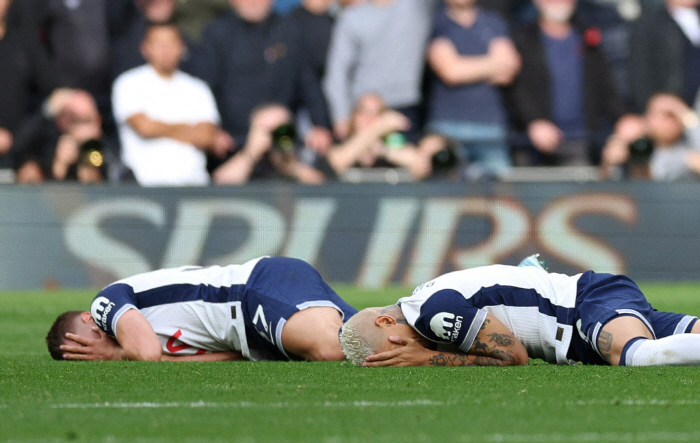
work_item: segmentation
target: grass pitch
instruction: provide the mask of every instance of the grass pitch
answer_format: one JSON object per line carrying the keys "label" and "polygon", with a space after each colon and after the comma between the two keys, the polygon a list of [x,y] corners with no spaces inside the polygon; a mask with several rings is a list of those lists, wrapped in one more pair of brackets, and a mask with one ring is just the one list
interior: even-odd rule
{"label": "grass pitch", "polygon": [[[326,442],[573,442],[700,441],[700,367],[625,368],[549,365],[535,360],[527,367],[501,368],[356,368],[344,363],[231,363],[53,362],[47,354],[43,339],[53,319],[66,309],[86,309],[94,295],[92,291],[3,293],[0,299],[0,441],[66,441],[115,442],[119,441]],[[700,315],[700,284],[645,285],[641,286],[657,309]],[[373,292],[339,286],[338,293],[357,308],[391,303],[411,291],[396,288]]]}

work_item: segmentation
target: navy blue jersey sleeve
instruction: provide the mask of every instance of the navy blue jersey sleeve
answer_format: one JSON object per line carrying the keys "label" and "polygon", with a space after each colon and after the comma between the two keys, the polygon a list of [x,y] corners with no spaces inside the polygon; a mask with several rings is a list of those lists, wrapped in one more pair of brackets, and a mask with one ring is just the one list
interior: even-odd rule
{"label": "navy blue jersey sleeve", "polygon": [[[432,294],[418,306],[413,306],[420,309],[413,327],[422,335],[433,342],[442,343],[450,343],[464,352],[468,352],[472,345],[486,317],[486,312],[474,306],[458,291],[450,289],[443,289]],[[404,313],[410,307],[404,305],[415,303],[409,298],[400,305]]]}
{"label": "navy blue jersey sleeve", "polygon": [[110,336],[116,337],[116,325],[119,318],[123,313],[130,309],[135,309],[133,288],[125,284],[113,284],[103,289],[95,298],[92,303],[90,311],[93,318],[98,327]]}

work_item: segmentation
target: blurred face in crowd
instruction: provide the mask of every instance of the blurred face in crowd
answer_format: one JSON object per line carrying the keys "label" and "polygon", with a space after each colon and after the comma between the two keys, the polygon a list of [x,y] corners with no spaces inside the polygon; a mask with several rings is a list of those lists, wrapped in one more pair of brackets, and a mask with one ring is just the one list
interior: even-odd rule
{"label": "blurred face in crowd", "polygon": [[58,114],[56,120],[57,125],[62,133],[70,135],[78,142],[84,142],[88,140],[101,138],[102,134],[101,124],[102,122],[95,100],[88,92],[80,90],[75,90],[64,107]]}
{"label": "blurred face in crowd", "polygon": [[565,23],[569,22],[575,11],[576,7],[576,0],[535,0],[534,3],[539,11],[542,20],[553,23]]}
{"label": "blurred face in crowd", "polygon": [[682,102],[679,98],[668,94],[658,94],[653,97],[649,101],[645,115],[646,124],[649,137],[658,145],[665,146],[670,146],[677,142],[683,136],[684,130],[684,125],[673,110],[678,106],[678,102]]}
{"label": "blurred face in crowd", "polygon": [[76,90],[68,103],[61,112],[65,121],[65,132],[81,143],[93,139],[97,139],[102,137],[102,118],[92,95],[86,91]]}
{"label": "blurred face in crowd", "polygon": [[667,5],[671,8],[675,7],[690,8],[697,8],[700,4],[700,0],[667,0]]}
{"label": "blurred face in crowd", "polygon": [[170,77],[177,69],[185,50],[184,43],[178,29],[174,26],[169,25],[165,26],[150,26],[141,47],[142,54],[148,62],[161,76]]}
{"label": "blurred face in crowd", "polygon": [[357,104],[352,117],[352,132],[366,129],[375,122],[380,115],[387,110],[386,105],[381,97],[375,94],[366,94],[358,99]]}
{"label": "blurred face in crowd", "polygon": [[474,4],[476,0],[445,0],[446,5],[451,8],[454,9],[458,9],[471,8]]}
{"label": "blurred face in crowd", "polygon": [[302,5],[308,10],[318,14],[327,12],[331,6],[332,0],[303,0]]}
{"label": "blurred face in crowd", "polygon": [[175,0],[139,0],[139,6],[149,23],[165,23],[171,20],[173,16],[175,7]]}
{"label": "blurred face in crowd", "polygon": [[254,111],[251,117],[251,124],[257,128],[261,128],[267,132],[271,132],[276,128],[281,125],[290,123],[292,118],[290,111],[284,106],[276,104],[271,104]]}
{"label": "blurred face in crowd", "polygon": [[0,23],[4,22],[4,21],[6,17],[10,6],[11,6],[12,0],[0,0]]}
{"label": "blurred face in crowd", "polygon": [[273,0],[229,0],[232,7],[240,17],[249,22],[257,23],[266,19],[269,15],[272,9]]}

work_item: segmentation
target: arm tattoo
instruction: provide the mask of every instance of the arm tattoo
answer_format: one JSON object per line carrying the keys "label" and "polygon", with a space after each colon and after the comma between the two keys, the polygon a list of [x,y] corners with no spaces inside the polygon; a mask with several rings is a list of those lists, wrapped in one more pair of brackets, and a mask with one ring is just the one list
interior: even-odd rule
{"label": "arm tattoo", "polygon": [[514,343],[510,336],[506,334],[503,334],[493,333],[488,335],[490,338],[489,342],[495,342],[496,345],[499,346],[505,347],[513,345]]}
{"label": "arm tattoo", "polygon": [[610,363],[611,356],[610,355],[610,351],[612,346],[613,336],[612,334],[604,330],[600,332],[598,340],[598,349],[600,353],[604,358],[604,359]]}
{"label": "arm tattoo", "polygon": [[440,353],[430,358],[429,363],[432,366],[507,366],[511,364],[508,360],[478,355],[470,355],[459,353],[451,353]]}

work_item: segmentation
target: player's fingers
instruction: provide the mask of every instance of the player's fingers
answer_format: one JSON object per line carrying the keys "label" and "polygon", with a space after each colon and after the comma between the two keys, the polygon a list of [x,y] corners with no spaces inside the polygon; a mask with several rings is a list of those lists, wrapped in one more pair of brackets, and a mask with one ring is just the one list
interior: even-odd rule
{"label": "player's fingers", "polygon": [[397,350],[391,350],[382,353],[376,354],[371,355],[366,358],[366,361],[372,362],[375,361],[382,361],[396,357],[398,354]]}
{"label": "player's fingers", "polygon": [[89,345],[90,343],[90,339],[77,335],[70,333],[66,333],[65,336],[67,338],[83,345]]}
{"label": "player's fingers", "polygon": [[363,366],[368,367],[380,367],[397,366],[397,361],[394,359],[387,359],[389,360],[373,361],[366,361],[363,365]]}
{"label": "player's fingers", "polygon": [[414,340],[410,338],[399,336],[390,336],[389,339],[392,343],[403,345],[407,345],[413,342]]}
{"label": "player's fingers", "polygon": [[67,360],[92,360],[94,356],[86,354],[70,353],[63,353],[63,358]]}
{"label": "player's fingers", "polygon": [[71,345],[63,345],[59,348],[65,353],[79,354],[83,355],[86,354],[88,350],[85,346]]}

